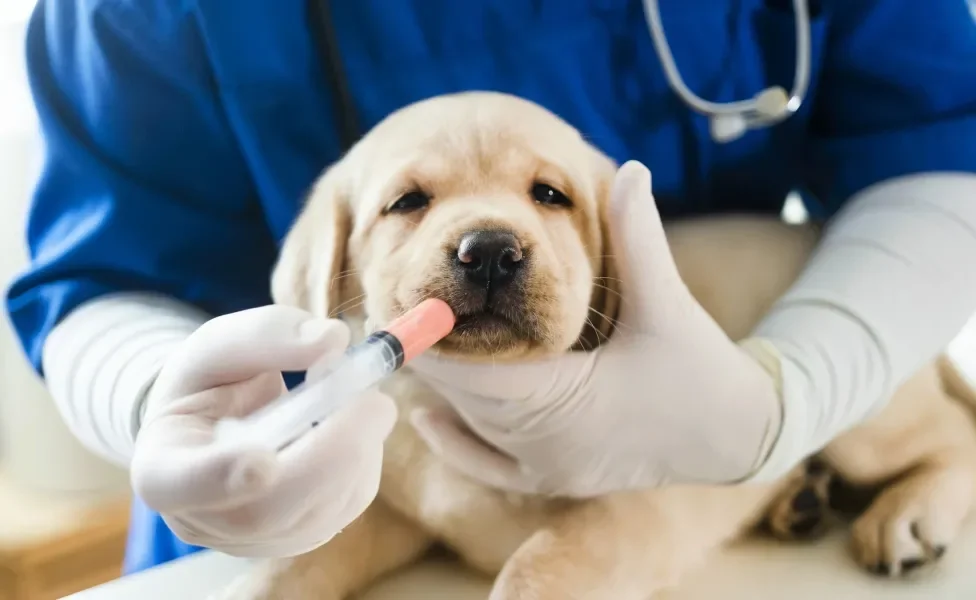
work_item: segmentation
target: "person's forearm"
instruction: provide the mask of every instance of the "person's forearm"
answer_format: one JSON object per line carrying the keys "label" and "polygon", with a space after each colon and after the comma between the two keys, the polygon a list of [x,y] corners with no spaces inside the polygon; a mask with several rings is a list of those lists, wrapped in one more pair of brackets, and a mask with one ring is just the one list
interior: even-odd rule
{"label": "person's forearm", "polygon": [[976,174],[926,174],[888,181],[871,187],[855,197],[833,221],[801,278],[774,307],[753,333],[755,337],[770,341],[778,354],[784,408],[782,432],[761,472],[779,473],[884,407],[896,387],[948,346],[976,308]]}
{"label": "person's forearm", "polygon": [[98,298],[78,307],[53,329],[44,344],[43,367],[47,387],[68,428],[89,450],[117,464],[127,466],[131,455],[144,398],[169,353],[207,319],[206,315],[190,306],[171,299],[154,295],[127,293]]}

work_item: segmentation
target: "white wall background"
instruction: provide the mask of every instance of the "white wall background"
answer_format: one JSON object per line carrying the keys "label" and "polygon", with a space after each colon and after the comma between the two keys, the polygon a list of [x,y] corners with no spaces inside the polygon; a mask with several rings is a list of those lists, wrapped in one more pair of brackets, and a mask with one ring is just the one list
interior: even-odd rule
{"label": "white wall background", "polygon": [[[4,310],[0,321],[0,464],[6,477],[36,488],[55,491],[94,491],[117,486],[125,480],[123,474],[86,451],[65,428],[41,382],[27,364],[10,327]],[[24,23],[35,0],[0,0],[0,285],[5,291],[11,278],[26,265],[27,257],[23,236],[26,205],[36,174],[41,147],[23,66]]]}

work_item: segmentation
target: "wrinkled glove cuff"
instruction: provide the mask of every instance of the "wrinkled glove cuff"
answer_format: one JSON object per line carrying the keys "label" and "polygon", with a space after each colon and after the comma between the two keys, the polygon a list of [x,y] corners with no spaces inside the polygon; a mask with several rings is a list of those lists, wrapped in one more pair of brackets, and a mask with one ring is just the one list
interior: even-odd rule
{"label": "wrinkled glove cuff", "polygon": [[739,342],[739,347],[752,357],[773,378],[779,404],[778,408],[765,433],[755,465],[748,475],[737,483],[767,483],[782,477],[798,464],[806,455],[807,408],[802,398],[791,392],[791,373],[796,367],[785,360],[772,343],[762,338],[748,338]]}

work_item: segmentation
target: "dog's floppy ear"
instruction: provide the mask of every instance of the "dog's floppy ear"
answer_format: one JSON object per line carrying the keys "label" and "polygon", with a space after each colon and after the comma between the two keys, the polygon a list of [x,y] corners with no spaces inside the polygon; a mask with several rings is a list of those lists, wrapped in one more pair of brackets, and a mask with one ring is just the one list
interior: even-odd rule
{"label": "dog's floppy ear", "polygon": [[583,328],[580,339],[576,345],[576,349],[591,350],[608,341],[615,328],[620,302],[620,283],[613,254],[609,224],[609,209],[614,180],[617,169],[616,164],[608,157],[594,149],[594,169],[599,215],[600,242],[599,246],[600,256],[599,270],[595,274],[588,318],[591,325]]}
{"label": "dog's floppy ear", "polygon": [[352,227],[352,216],[347,188],[337,163],[326,171],[313,185],[303,208],[284,240],[271,279],[272,297],[275,303],[298,307],[320,317],[337,317],[347,299],[358,294],[358,277],[347,270],[346,248]]}

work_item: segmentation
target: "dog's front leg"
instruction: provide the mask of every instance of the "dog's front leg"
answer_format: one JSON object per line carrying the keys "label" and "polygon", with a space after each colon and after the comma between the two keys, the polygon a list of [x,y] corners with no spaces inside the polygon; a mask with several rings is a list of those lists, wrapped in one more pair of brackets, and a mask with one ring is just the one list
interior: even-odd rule
{"label": "dog's front leg", "polygon": [[683,486],[648,492],[618,494],[582,503],[560,514],[553,522],[530,537],[507,562],[496,580],[490,600],[645,600],[657,592],[674,585],[709,553],[757,522],[775,490],[767,486],[705,487]]}
{"label": "dog's front leg", "polygon": [[852,541],[855,558],[866,569],[879,575],[902,576],[938,561],[957,536],[976,505],[976,431],[970,404],[949,395],[935,364],[923,368],[898,389],[885,409],[869,421],[837,438],[823,452],[824,458],[848,484],[870,488],[881,485],[882,489],[867,509],[853,524]]}
{"label": "dog's front leg", "polygon": [[432,540],[419,528],[378,500],[373,503],[360,517],[327,544],[309,553],[289,559],[266,561],[256,566],[230,586],[212,597],[229,600],[343,600],[366,587],[380,577],[417,559],[431,544]]}

